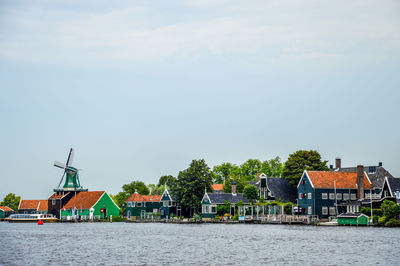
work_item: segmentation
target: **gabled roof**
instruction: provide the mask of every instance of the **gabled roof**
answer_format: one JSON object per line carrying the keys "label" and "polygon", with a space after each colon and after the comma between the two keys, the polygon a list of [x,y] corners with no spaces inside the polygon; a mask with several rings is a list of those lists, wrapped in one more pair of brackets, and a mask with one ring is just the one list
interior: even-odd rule
{"label": "gabled roof", "polygon": [[339,215],[336,217],[351,218],[357,218],[361,216],[363,216],[368,217],[365,214],[361,213],[343,213]]}
{"label": "gabled roof", "polygon": [[[38,209],[40,206],[39,202],[40,203],[44,205],[47,206],[47,204],[47,200],[21,200],[19,207],[19,210],[28,209],[33,209],[38,210]],[[41,203],[43,202],[46,202],[46,203]],[[47,207],[46,208],[47,211]]]}
{"label": "gabled roof", "polygon": [[0,206],[0,210],[4,211],[5,212],[11,212],[15,210],[13,210],[7,206]]}
{"label": "gabled roof", "polygon": [[286,179],[280,178],[276,178],[268,177],[267,180],[267,186],[268,188],[271,192],[273,197],[277,199],[281,199],[282,201],[289,202],[293,202],[296,200],[297,196],[297,191]]}
{"label": "gabled roof", "polygon": [[[378,188],[380,189],[383,185],[386,176],[390,178],[391,177],[393,177],[384,167],[380,166],[364,166],[364,172],[368,173],[368,176],[371,181],[373,189],[374,188]],[[346,167],[342,168],[338,168],[333,170],[333,171],[344,172],[355,172],[357,171],[357,167]],[[372,169],[376,171],[374,172],[369,171]]]}
{"label": "gabled roof", "polygon": [[40,200],[39,203],[37,211],[48,211],[48,200]]}
{"label": "gabled roof", "polygon": [[101,197],[105,192],[106,191],[80,191],[82,192],[77,192],[76,196],[74,195],[68,202],[64,207],[68,209],[70,208],[74,208],[75,207],[79,209],[89,209],[94,206]]}
{"label": "gabled roof", "polygon": [[161,199],[161,195],[142,195],[136,192],[130,196],[126,201],[127,202],[159,202]]}
{"label": "gabled roof", "polygon": [[[334,184],[336,180],[336,188],[341,189],[357,189],[357,172],[343,172],[321,171],[304,171],[310,179],[312,183],[314,188],[334,188]],[[368,177],[364,171],[364,189],[371,189],[371,183],[368,178]]]}
{"label": "gabled roof", "polygon": [[240,193],[235,194],[227,193],[209,193],[208,196],[212,204],[224,204],[226,200],[227,201],[234,204],[238,203],[240,200],[244,202],[242,203],[249,203],[248,199],[245,197]]}
{"label": "gabled roof", "polygon": [[50,199],[61,199],[68,195],[70,192],[69,192],[62,194],[58,194],[58,196],[56,192],[52,194],[49,198]]}
{"label": "gabled roof", "polygon": [[391,192],[394,193],[397,191],[400,191],[400,178],[387,178],[387,179]]}
{"label": "gabled roof", "polygon": [[171,199],[169,200],[176,201],[176,198],[174,194],[173,196],[172,192],[171,194],[167,188],[162,195],[161,197],[161,199],[164,194],[165,194]]}
{"label": "gabled roof", "polygon": [[212,187],[213,191],[222,191],[224,187],[224,184],[212,184]]}

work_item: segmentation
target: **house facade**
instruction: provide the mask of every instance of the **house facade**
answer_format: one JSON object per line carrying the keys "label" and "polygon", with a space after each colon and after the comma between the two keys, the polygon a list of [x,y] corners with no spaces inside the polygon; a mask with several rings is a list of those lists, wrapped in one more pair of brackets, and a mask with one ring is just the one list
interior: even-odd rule
{"label": "house facade", "polygon": [[14,210],[10,208],[7,206],[0,206],[0,219],[2,219],[7,218],[10,214],[14,213]]}
{"label": "house facade", "polygon": [[396,203],[400,204],[400,178],[388,177],[386,177],[382,187],[381,198],[384,199],[388,199],[396,202]]}
{"label": "house facade", "polygon": [[259,192],[259,197],[265,199],[265,201],[272,201],[279,200],[283,202],[296,202],[297,197],[296,196],[297,192],[295,188],[285,179],[280,178],[276,177],[268,177],[263,173],[257,175],[257,182],[249,182],[254,185],[258,188]]}
{"label": "house facade", "polygon": [[48,213],[51,214],[56,217],[59,218],[61,217],[61,211],[64,206],[65,206],[75,193],[74,192],[62,191],[55,191],[48,199]]}
{"label": "house facade", "polygon": [[127,206],[125,214],[128,220],[135,219],[141,219],[150,218],[154,215],[160,214],[160,211],[162,204],[160,195],[141,195],[136,192],[130,196],[126,201]]}
{"label": "house facade", "polygon": [[[327,218],[330,216],[335,216],[341,213],[349,212],[349,208],[351,205],[345,204],[351,202],[365,199],[366,195],[371,193],[371,182],[364,170],[363,166],[359,166],[357,172],[314,171],[304,171],[297,187],[298,189],[298,205],[301,209],[302,213],[309,215],[316,215],[321,218]],[[350,212],[359,212],[359,205],[354,205]]]}
{"label": "house facade", "polygon": [[202,218],[214,218],[217,214],[217,206],[226,204],[228,201],[231,205],[230,213],[233,215],[236,215],[235,211],[235,207],[241,202],[244,206],[249,205],[249,200],[240,193],[236,193],[236,183],[234,180],[232,183],[232,193],[225,193],[219,192],[209,193],[208,194],[206,190],[202,200]]}
{"label": "house facade", "polygon": [[120,209],[119,208],[109,195],[109,194],[104,191],[82,191],[80,192],[76,192],[62,209],[61,208],[60,214],[62,219],[67,219],[80,218],[85,220],[93,218],[94,219],[108,219],[112,216],[119,216]]}
{"label": "house facade", "polygon": [[184,216],[188,214],[188,212],[184,210],[184,209],[177,200],[175,196],[167,189],[165,189],[165,190],[161,197],[161,205],[160,209],[161,219],[168,219],[172,217],[170,216]]}

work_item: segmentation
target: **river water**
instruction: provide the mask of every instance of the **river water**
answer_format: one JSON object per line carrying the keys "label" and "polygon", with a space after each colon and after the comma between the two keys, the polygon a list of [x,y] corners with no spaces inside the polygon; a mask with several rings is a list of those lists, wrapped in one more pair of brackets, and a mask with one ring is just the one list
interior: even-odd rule
{"label": "river water", "polygon": [[0,264],[9,265],[90,265],[94,264],[113,265],[117,264],[132,265],[247,265],[343,265],[347,264],[358,265],[380,264],[385,265],[400,265],[400,228],[333,227],[285,225],[225,224],[168,224],[104,223],[59,223],[39,225],[35,224],[20,224],[0,222]]}

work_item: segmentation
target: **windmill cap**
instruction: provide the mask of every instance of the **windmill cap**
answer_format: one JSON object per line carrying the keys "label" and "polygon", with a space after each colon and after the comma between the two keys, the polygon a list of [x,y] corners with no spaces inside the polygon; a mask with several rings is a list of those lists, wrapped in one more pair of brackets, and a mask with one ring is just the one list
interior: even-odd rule
{"label": "windmill cap", "polygon": [[234,179],[232,182],[232,185],[236,185],[236,183]]}

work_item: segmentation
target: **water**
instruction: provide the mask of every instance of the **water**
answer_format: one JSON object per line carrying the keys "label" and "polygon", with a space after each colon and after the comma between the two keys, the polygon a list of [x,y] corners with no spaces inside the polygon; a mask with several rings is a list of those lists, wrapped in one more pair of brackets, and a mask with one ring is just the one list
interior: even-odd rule
{"label": "water", "polygon": [[34,224],[20,224],[0,222],[0,264],[9,265],[82,265],[94,264],[113,265],[118,264],[133,265],[230,265],[235,264],[248,265],[270,264],[275,265],[342,265],[346,264],[361,265],[381,264],[386,265],[400,265],[400,228],[326,227],[285,225],[221,224],[196,224],[192,225],[172,224],[97,223],[45,224],[41,226]]}

